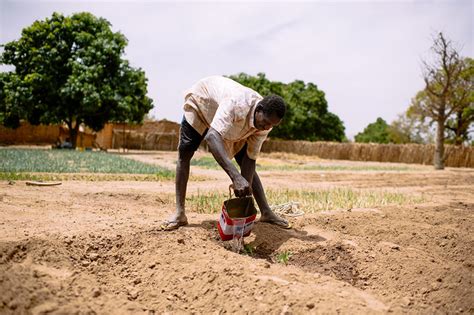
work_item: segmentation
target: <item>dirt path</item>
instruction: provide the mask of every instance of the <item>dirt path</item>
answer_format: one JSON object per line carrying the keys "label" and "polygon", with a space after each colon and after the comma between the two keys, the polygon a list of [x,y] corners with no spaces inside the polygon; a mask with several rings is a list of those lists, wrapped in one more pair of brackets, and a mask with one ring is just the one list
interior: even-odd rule
{"label": "dirt path", "polygon": [[[474,313],[474,170],[449,169],[438,173],[420,165],[408,171],[352,171],[263,172],[261,176],[266,187],[317,189],[331,187],[347,187],[424,193],[428,201],[423,204],[360,209],[326,211],[293,219],[294,229],[287,231],[262,223],[257,223],[252,235],[245,241],[255,250],[251,257],[229,251],[229,244],[219,241],[215,226],[216,215],[189,213],[190,227],[167,233],[158,231],[157,226],[173,209],[171,195],[174,189],[173,182],[92,182],[68,181],[57,187],[31,187],[22,182],[0,184],[0,314],[30,312],[34,314],[57,313],[201,313],[348,313]],[[190,183],[189,192],[226,189],[229,181],[222,172],[195,168],[193,173],[207,176],[209,180]],[[174,155],[161,153],[156,155],[142,155],[131,157],[172,166]],[[287,265],[276,263],[276,255],[286,251],[293,253]]]}

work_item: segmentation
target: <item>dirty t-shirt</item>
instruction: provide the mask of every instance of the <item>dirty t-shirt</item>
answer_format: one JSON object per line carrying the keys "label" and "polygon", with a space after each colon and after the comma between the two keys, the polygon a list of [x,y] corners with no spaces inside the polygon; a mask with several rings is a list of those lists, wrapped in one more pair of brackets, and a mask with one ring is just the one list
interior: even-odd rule
{"label": "dirty t-shirt", "polygon": [[188,123],[197,131],[202,135],[207,128],[212,127],[222,136],[228,157],[231,158],[242,149],[247,142],[247,154],[252,159],[256,159],[263,143],[271,129],[262,131],[255,128],[254,123],[254,118],[256,105],[263,98],[258,93],[228,78],[220,76],[211,76],[202,79],[185,92],[184,116]]}

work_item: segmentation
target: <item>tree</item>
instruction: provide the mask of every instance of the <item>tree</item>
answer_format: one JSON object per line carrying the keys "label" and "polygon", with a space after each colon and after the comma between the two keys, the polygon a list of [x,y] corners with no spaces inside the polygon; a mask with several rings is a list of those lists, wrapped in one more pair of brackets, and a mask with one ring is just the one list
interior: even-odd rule
{"label": "tree", "polygon": [[389,127],[385,120],[379,117],[378,117],[374,123],[370,123],[363,131],[364,132],[358,133],[355,137],[355,142],[370,143],[387,143],[391,142],[389,131]]}
{"label": "tree", "polygon": [[457,51],[450,40],[446,39],[441,32],[434,40],[432,48],[434,59],[432,62],[423,61],[423,75],[425,83],[425,97],[418,97],[416,106],[422,112],[424,116],[429,118],[436,123],[437,129],[435,145],[434,164],[436,169],[444,169],[444,152],[445,126],[450,115],[457,111],[461,107],[469,93],[464,87],[463,80],[461,75],[465,69],[465,64],[461,59]]}
{"label": "tree", "polygon": [[421,117],[415,113],[411,112],[410,109],[405,112],[401,114],[390,124],[389,129],[389,135],[390,141],[397,144],[412,143],[425,144],[432,143],[434,138],[429,124]]}
{"label": "tree", "polygon": [[287,105],[287,111],[281,124],[272,130],[271,135],[276,138],[292,140],[304,140],[315,141],[319,140],[328,141],[341,141],[345,140],[344,127],[343,123],[338,116],[328,111],[328,107],[324,92],[320,91],[315,84],[297,80],[287,84],[268,80],[264,73],[258,73],[256,77],[243,73],[239,74],[230,76],[230,78],[256,91],[263,96],[274,94],[280,95],[285,101]]}
{"label": "tree", "polygon": [[15,66],[14,72],[3,73],[0,77],[0,123],[10,127],[17,127],[20,119],[25,119],[34,124],[66,123],[69,128],[71,140],[75,148],[79,126],[83,123],[98,132],[106,122],[117,122],[140,123],[145,115],[152,107],[152,100],[146,96],[147,90],[147,80],[143,71],[130,66],[127,60],[122,58],[127,42],[125,36],[118,32],[112,32],[108,21],[102,18],[98,18],[89,13],[78,13],[68,17],[54,12],[51,18],[36,22],[23,30],[21,39],[4,44],[4,51],[0,58],[1,63]]}
{"label": "tree", "polygon": [[[445,129],[444,142],[459,145],[467,143],[471,140],[470,135],[470,127],[474,120],[474,60],[470,58],[466,58],[460,61],[463,63],[459,79],[453,87],[453,92],[447,100],[450,109],[452,107],[451,115],[446,118]],[[425,119],[430,118],[426,109],[432,100],[426,89],[418,92],[412,101],[407,113],[419,120],[419,123],[424,123]],[[437,122],[433,120],[431,122]]]}

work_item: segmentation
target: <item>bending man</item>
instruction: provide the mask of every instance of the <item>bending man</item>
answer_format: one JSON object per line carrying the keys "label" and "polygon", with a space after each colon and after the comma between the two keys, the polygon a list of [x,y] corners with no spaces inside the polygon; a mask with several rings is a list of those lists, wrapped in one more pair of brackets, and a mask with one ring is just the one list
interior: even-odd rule
{"label": "bending man", "polygon": [[[228,78],[220,76],[212,76],[200,80],[186,92],[184,108],[184,115],[181,126],[176,173],[176,212],[161,227],[166,230],[172,230],[188,224],[187,218],[185,214],[185,198],[190,166],[190,160],[202,141],[206,140],[210,151],[218,163],[229,176],[233,184],[235,194],[239,197],[253,194],[261,213],[260,221],[277,225],[284,228],[289,228],[288,222],[274,214],[268,204],[261,181],[256,171],[256,159],[263,143],[272,128],[280,123],[286,111],[286,106],[282,98],[275,95],[263,97],[256,92]],[[230,160],[235,158],[241,169],[240,173]]]}

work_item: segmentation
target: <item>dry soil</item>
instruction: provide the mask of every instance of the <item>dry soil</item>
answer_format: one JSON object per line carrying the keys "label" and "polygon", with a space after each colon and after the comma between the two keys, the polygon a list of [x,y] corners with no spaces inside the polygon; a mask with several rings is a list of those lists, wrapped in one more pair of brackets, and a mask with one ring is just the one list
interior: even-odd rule
{"label": "dry soil", "polygon": [[[0,182],[0,314],[37,314],[208,313],[267,313],[271,314],[332,313],[474,313],[474,169],[450,169],[435,172],[430,166],[407,166],[413,169],[405,171],[271,171],[261,173],[262,182],[268,188],[315,189],[338,187],[395,191],[411,194],[422,194],[427,201],[417,205],[385,206],[368,209],[335,209],[291,219],[294,229],[286,230],[263,223],[257,223],[252,234],[244,242],[254,250],[250,255],[233,253],[227,243],[220,241],[216,229],[217,214],[188,213],[190,225],[173,232],[161,232],[158,225],[175,209],[170,197],[174,190],[173,181],[155,182],[122,181],[118,182],[65,181],[61,186],[49,187],[26,186],[24,182]],[[223,171],[194,168],[192,173],[208,179],[190,182],[188,192],[226,191],[229,181]],[[131,154],[127,157],[173,167],[174,153]],[[277,262],[277,255],[291,252],[287,265]],[[315,161],[319,163],[364,166],[364,163]],[[300,158],[298,164],[315,163],[308,158]],[[265,157],[267,163],[272,163],[272,155]],[[394,166],[390,164],[371,163],[375,165]]]}

